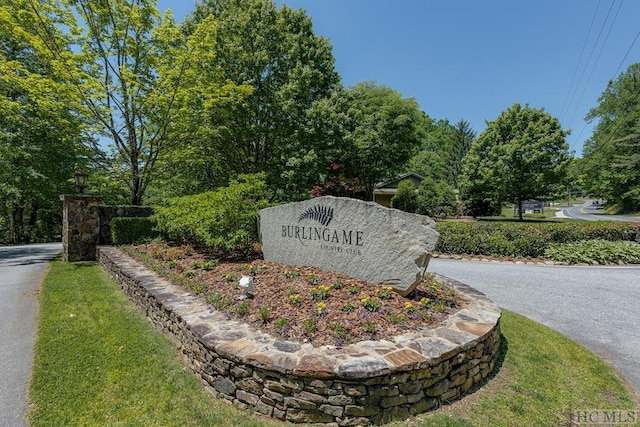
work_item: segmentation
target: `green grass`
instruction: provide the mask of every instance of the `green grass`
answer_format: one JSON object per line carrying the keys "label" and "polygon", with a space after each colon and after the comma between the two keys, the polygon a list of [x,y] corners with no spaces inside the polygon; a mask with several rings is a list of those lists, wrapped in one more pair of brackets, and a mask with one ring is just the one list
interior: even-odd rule
{"label": "green grass", "polygon": [[221,401],[212,399],[204,389],[195,375],[184,368],[178,355],[168,340],[154,329],[129,302],[114,282],[94,263],[67,263],[53,262],[42,287],[40,316],[30,397],[32,408],[30,415],[31,426],[106,426],[110,425],[133,426],[218,426],[227,425],[262,426],[266,424],[264,419],[241,412]]}
{"label": "green grass", "polygon": [[[167,339],[153,328],[130,303],[108,276],[92,262],[67,264],[53,262],[43,285],[38,335],[30,397],[32,408],[30,419],[32,426],[110,425],[179,426],[197,425],[220,426],[248,426],[283,425],[234,408],[208,395],[195,375],[183,368],[178,355]],[[566,424],[566,412],[579,409],[635,408],[633,398],[616,377],[611,368],[592,353],[559,334],[516,314],[505,312],[502,319],[503,351],[496,376],[472,395],[432,412],[390,426],[544,426]]]}
{"label": "green grass", "polygon": [[[554,215],[558,211],[549,207],[544,207],[542,214],[523,214],[523,220],[529,222],[563,221]],[[519,215],[514,210],[513,205],[504,205],[499,216],[482,217],[482,220],[511,222],[515,221],[519,221]]]}
{"label": "green grass", "polygon": [[632,410],[637,407],[633,396],[616,376],[612,368],[593,353],[560,334],[515,313],[503,311],[502,324],[502,348],[504,357],[497,375],[472,395],[445,408],[443,413],[431,413],[420,416],[416,426],[526,426],[547,426],[568,425],[568,413],[579,410],[598,409],[625,409]]}

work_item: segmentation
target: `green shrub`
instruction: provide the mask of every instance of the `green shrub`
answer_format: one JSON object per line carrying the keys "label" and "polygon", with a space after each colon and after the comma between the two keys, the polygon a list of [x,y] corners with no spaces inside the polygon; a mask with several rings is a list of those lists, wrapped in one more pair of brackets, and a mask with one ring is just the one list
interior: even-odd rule
{"label": "green shrub", "polygon": [[265,174],[255,174],[253,175],[241,175],[227,187],[223,187],[215,191],[193,195],[167,199],[162,206],[157,206],[153,217],[157,222],[157,229],[167,238],[174,241],[208,247],[226,252],[232,252],[249,250],[258,241],[257,224],[259,210],[269,206],[265,197],[266,191]]}
{"label": "green shrub", "polygon": [[640,244],[628,241],[617,241],[613,242],[600,239],[572,243],[556,244],[550,246],[545,252],[545,257],[552,260],[571,264],[584,263],[592,264],[596,262],[600,264],[616,263],[620,262],[629,263],[640,263]]}
{"label": "green shrub", "polygon": [[600,239],[610,241],[634,241],[637,231],[637,225],[629,222],[597,221],[590,222],[570,223],[561,223],[551,224],[551,238],[553,242],[560,243],[567,243],[585,240],[591,240]]}
{"label": "green shrub", "polygon": [[509,256],[518,257],[541,257],[545,255],[545,251],[552,243],[570,243],[580,241],[597,239],[611,241],[635,241],[637,233],[637,225],[629,223],[601,221],[603,222],[584,222],[554,223],[550,222],[528,223],[472,222],[468,223],[452,222],[438,222],[437,227],[440,237],[435,250],[442,253],[482,255],[489,255],[499,257]]}
{"label": "green shrub", "polygon": [[458,208],[456,200],[456,195],[453,188],[443,180],[435,180],[427,176],[421,183],[418,191],[417,212],[435,218],[441,218],[456,215]]}
{"label": "green shrub", "polygon": [[158,236],[158,232],[155,229],[155,221],[148,217],[116,217],[111,220],[110,227],[112,244],[117,245],[139,243],[152,240]]}
{"label": "green shrub", "polygon": [[[438,230],[440,237],[435,251],[446,253],[469,254],[497,256],[513,256],[515,249],[514,245],[500,229],[492,224],[478,227],[471,223],[438,223]],[[446,226],[441,226],[441,224],[446,224]]]}
{"label": "green shrub", "polygon": [[407,212],[414,213],[418,207],[417,202],[417,193],[413,181],[406,179],[399,182],[396,193],[391,200],[391,207]]}

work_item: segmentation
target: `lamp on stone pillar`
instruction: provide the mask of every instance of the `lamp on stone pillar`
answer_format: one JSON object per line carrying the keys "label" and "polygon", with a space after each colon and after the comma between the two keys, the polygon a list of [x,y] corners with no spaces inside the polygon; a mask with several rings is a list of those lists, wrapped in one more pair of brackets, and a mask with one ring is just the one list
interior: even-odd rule
{"label": "lamp on stone pillar", "polygon": [[82,194],[87,186],[88,177],[88,173],[86,171],[82,170],[77,170],[74,174],[75,182],[76,186],[78,189],[80,194]]}

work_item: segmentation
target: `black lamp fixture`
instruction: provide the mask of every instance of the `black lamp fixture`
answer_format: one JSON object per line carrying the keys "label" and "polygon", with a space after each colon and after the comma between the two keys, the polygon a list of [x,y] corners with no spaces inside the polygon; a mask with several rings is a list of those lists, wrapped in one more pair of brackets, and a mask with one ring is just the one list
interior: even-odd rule
{"label": "black lamp fixture", "polygon": [[86,171],[82,170],[77,170],[74,174],[75,182],[76,186],[78,189],[80,194],[82,194],[87,186],[88,177],[88,173]]}

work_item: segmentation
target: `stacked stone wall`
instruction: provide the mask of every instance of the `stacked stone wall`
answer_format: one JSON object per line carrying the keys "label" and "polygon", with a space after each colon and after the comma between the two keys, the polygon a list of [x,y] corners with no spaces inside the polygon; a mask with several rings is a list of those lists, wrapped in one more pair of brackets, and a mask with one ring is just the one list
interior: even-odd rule
{"label": "stacked stone wall", "polygon": [[116,217],[147,217],[153,214],[153,209],[149,207],[137,206],[107,206],[101,205],[102,198],[98,196],[83,194],[75,195],[61,195],[60,199],[63,203],[63,232],[62,237],[64,262],[87,261],[96,260],[96,249],[98,245],[106,245],[111,244],[111,220]]}
{"label": "stacked stone wall", "polygon": [[97,259],[95,253],[100,227],[100,218],[99,205],[101,201],[101,197],[89,195],[63,195],[59,197],[63,202],[63,232],[62,236],[63,250],[63,262],[69,262],[91,260]]}
{"label": "stacked stone wall", "polygon": [[150,321],[165,332],[181,350],[189,366],[203,381],[216,397],[227,400],[242,409],[252,408],[257,412],[276,419],[296,423],[329,423],[340,426],[378,424],[404,419],[436,408],[444,402],[458,399],[480,384],[493,372],[500,346],[499,309],[482,294],[467,286],[449,279],[448,283],[467,299],[467,306],[437,329],[397,337],[394,341],[362,342],[341,348],[329,347],[314,348],[308,344],[284,341],[250,329],[246,324],[226,319],[222,314],[211,310],[204,302],[151,272],[113,247],[98,247],[98,262],[116,281],[135,304],[142,309]]}

